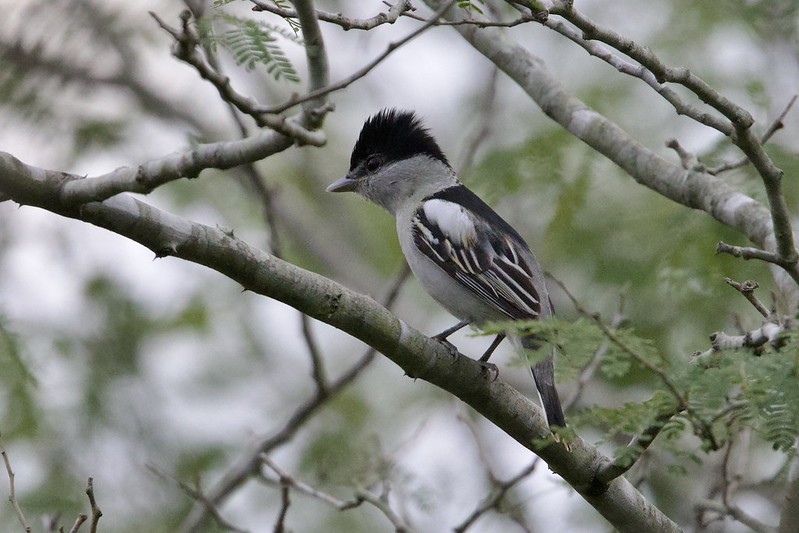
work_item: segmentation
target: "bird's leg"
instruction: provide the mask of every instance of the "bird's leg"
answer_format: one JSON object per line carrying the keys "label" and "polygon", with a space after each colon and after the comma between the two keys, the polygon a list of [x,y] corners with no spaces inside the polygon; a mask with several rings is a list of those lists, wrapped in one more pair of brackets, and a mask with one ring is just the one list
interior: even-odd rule
{"label": "bird's leg", "polygon": [[481,365],[484,377],[485,377],[491,381],[495,381],[498,377],[499,372],[497,367],[493,363],[489,363],[488,360],[493,353],[502,341],[505,339],[506,335],[504,334],[498,334],[491,344],[480,358],[478,361]]}
{"label": "bird's leg", "polygon": [[452,343],[447,340],[447,337],[468,325],[471,322],[467,320],[462,320],[451,327],[446,329],[438,334],[431,337],[445,345],[449,350],[451,355],[456,358],[459,353],[456,347]]}
{"label": "bird's leg", "polygon": [[446,341],[447,337],[468,325],[472,322],[468,320],[462,320],[458,322],[458,323],[451,327],[446,329],[440,333],[431,337],[434,339],[440,341]]}
{"label": "bird's leg", "polygon": [[498,334],[492,343],[480,358],[479,361],[483,363],[487,363],[490,357],[499,345],[505,338],[507,334],[501,333],[503,334]]}

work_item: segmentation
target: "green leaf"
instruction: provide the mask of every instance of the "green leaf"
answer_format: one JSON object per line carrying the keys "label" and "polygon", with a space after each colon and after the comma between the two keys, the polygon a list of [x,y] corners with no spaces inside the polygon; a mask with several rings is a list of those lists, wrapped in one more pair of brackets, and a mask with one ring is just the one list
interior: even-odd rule
{"label": "green leaf", "polygon": [[[463,9],[469,11],[474,11],[479,14],[483,14],[483,11],[471,0],[458,0],[457,3],[458,8]],[[485,4],[484,0],[478,0],[480,4]]]}
{"label": "green leaf", "polygon": [[[259,65],[266,67],[266,72],[272,75],[276,81],[284,80],[296,83],[300,81],[300,77],[278,42],[278,36],[301,45],[302,41],[297,36],[275,26],[251,19],[243,19],[227,13],[220,13],[210,18],[212,22],[202,21],[198,26],[198,31],[203,42],[214,50],[219,46],[229,51],[237,65],[244,66],[246,70],[252,71]],[[222,25],[221,33],[214,33],[213,22]]]}

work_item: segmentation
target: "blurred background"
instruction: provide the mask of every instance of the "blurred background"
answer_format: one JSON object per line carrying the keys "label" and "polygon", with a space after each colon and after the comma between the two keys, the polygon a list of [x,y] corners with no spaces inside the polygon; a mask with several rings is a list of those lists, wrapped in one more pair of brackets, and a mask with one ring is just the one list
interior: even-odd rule
{"label": "blurred background", "polygon": [[[208,488],[260,438],[277,432],[314,391],[309,350],[300,315],[290,307],[250,293],[213,271],[173,258],[155,260],[150,251],[109,232],[36,209],[0,202],[0,432],[16,472],[16,488],[27,517],[41,530],[40,517],[61,514],[64,525],[88,507],[83,489],[90,475],[103,513],[101,532],[172,531],[181,523],[193,502],[173,482],[152,472],[147,465]],[[173,182],[148,195],[144,201],[197,222],[232,229],[239,238],[381,300],[404,266],[391,217],[353,195],[326,195],[325,186],[348,171],[350,151],[365,118],[384,107],[414,109],[422,116],[463,179],[522,233],[544,266],[586,306],[609,320],[617,311],[677,365],[709,346],[708,335],[717,330],[758,327],[761,318],[722,278],[757,279],[766,301],[773,281],[765,265],[713,254],[718,241],[747,246],[740,234],[646,189],[554,124],[515,86],[450,28],[434,28],[394,53],[365,78],[329,98],[337,107],[326,119],[327,146],[293,148],[255,164],[271,197],[270,212],[247,172],[205,170],[198,180]],[[172,40],[147,13],[151,10],[175,27],[184,4],[178,1],[0,0],[0,147],[28,164],[92,176],[185,150],[194,143],[236,139],[241,131],[214,88],[170,54]],[[462,522],[490,490],[485,462],[499,479],[509,478],[532,462],[530,453],[441,390],[408,378],[391,362],[379,356],[352,385],[321,409],[271,458],[287,472],[346,501],[354,488],[387,478],[398,510],[420,531],[445,531]],[[652,48],[668,65],[687,66],[767,125],[797,92],[799,2],[793,0],[637,1],[582,0],[577,7],[603,25]],[[664,145],[673,137],[712,166],[740,157],[719,134],[681,116],[639,80],[626,77],[541,25],[525,24],[507,32],[538,56],[569,90],[672,162],[678,157]],[[543,464],[506,499],[507,516],[490,512],[469,531],[607,531],[609,525]],[[699,454],[699,461],[655,448],[642,491],[680,524],[693,524],[692,501],[709,493],[719,454]],[[333,82],[347,76],[421,23],[403,19],[367,32],[323,24]],[[390,531],[393,526],[369,506],[342,513],[314,499],[294,495],[286,523],[295,531]],[[220,63],[238,91],[273,104],[306,87],[303,48],[277,33],[277,44],[294,64],[300,84],[239,66],[220,48]],[[251,531],[270,531],[280,506],[280,489],[250,482],[221,508],[228,521]],[[635,372],[615,381],[598,375],[587,384],[576,408],[644,400],[651,396],[653,379]],[[430,335],[455,323],[411,280],[404,284],[394,309],[399,318]],[[343,333],[312,320],[309,327],[329,375],[334,379],[358,360],[366,347]],[[768,149],[786,174],[785,185],[790,206],[798,199],[799,120],[794,110]],[[495,357],[502,379],[535,398],[532,381],[505,344]],[[755,438],[747,472],[754,479],[774,475],[783,457]],[[364,19],[386,8],[380,1],[317,1],[318,9]],[[291,34],[287,23],[242,1],[206,10],[262,20]],[[760,183],[750,168],[725,173],[724,178],[757,200],[766,200]],[[452,338],[463,352],[477,357],[491,340],[466,331]],[[774,505],[754,492],[746,500],[753,515],[774,517]],[[578,317],[564,292],[552,288],[556,310],[566,319]],[[0,505],[0,530],[19,529],[11,505]],[[577,430],[611,453],[614,442],[599,443],[601,433],[588,426]],[[575,390],[574,380],[559,385],[565,399]],[[747,530],[730,522],[714,525],[728,531]],[[416,1],[420,16],[430,12]]]}

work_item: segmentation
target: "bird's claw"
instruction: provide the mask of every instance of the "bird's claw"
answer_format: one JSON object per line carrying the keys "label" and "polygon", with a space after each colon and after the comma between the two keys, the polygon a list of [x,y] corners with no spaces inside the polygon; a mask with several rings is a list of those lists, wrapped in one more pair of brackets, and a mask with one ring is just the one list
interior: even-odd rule
{"label": "bird's claw", "polygon": [[457,359],[460,354],[456,346],[444,338],[440,338],[432,337],[440,343],[446,348],[453,359]]}
{"label": "bird's claw", "polygon": [[494,364],[489,362],[482,361],[478,361],[481,367],[481,375],[486,379],[492,382],[497,380],[499,373],[498,367]]}

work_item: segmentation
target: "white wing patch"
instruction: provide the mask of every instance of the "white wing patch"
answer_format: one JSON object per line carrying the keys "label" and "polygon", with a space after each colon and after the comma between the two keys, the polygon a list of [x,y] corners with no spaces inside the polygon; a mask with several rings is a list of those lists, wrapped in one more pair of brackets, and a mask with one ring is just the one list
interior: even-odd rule
{"label": "white wing patch", "polygon": [[423,208],[426,219],[439,228],[445,236],[457,247],[469,248],[473,244],[477,237],[475,226],[471,218],[465,210],[459,205],[449,201],[437,199],[431,199],[423,203]]}
{"label": "white wing patch", "polygon": [[412,219],[415,243],[418,249],[453,277],[456,281],[511,318],[533,318],[540,314],[539,296],[534,284],[530,268],[520,254],[513,240],[493,238],[484,231],[479,237],[476,225],[482,222],[473,218],[466,209],[455,202],[434,198],[425,201]]}

